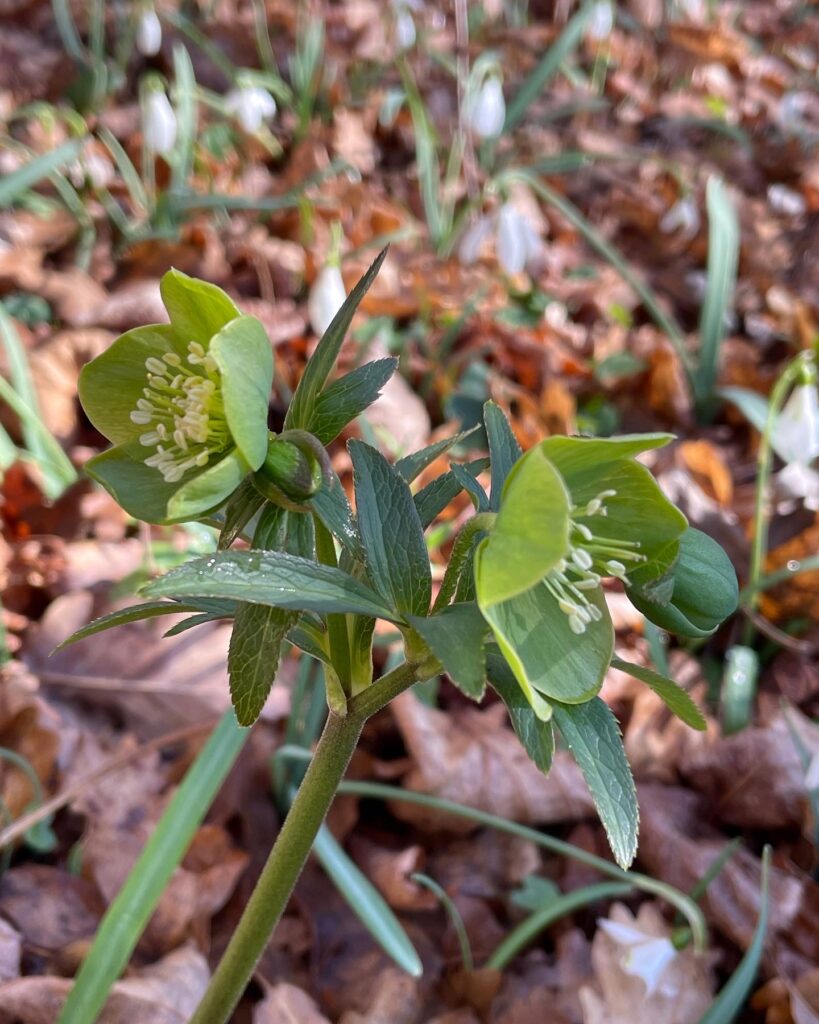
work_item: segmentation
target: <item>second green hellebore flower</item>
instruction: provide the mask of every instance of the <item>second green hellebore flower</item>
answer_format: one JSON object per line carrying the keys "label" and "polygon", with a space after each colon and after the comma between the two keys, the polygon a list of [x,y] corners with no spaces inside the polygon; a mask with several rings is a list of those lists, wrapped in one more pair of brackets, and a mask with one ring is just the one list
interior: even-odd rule
{"label": "second green hellebore flower", "polygon": [[267,408],[273,377],[273,352],[264,328],[258,319],[242,314],[222,289],[171,269],[161,280],[161,294],[171,322],[132,329],[118,338],[109,349],[83,368],[78,387],[82,404],[93,425],[115,445],[89,461],[87,469],[133,517],[150,522],[163,523],[193,519],[221,506],[246,476],[263,465],[268,447]]}

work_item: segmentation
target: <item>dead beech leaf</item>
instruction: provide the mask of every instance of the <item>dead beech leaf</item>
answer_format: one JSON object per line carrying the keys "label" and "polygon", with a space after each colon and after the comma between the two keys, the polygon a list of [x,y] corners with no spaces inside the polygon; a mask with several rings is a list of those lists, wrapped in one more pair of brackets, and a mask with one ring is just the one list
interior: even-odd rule
{"label": "dead beech leaf", "polygon": [[[641,906],[635,918],[621,903],[612,906],[608,920],[619,930],[615,937],[606,930],[605,922],[600,923],[592,944],[592,958],[596,987],[584,986],[580,993],[584,1024],[631,1024],[635,1021],[651,1020],[653,1024],[696,1024],[713,1001],[713,986],[707,965],[690,947],[676,952],[670,941],[671,930],[655,904],[647,903]],[[632,938],[645,936],[643,944],[633,945],[619,940],[624,933]],[[646,978],[641,976],[641,970],[646,970]]]}
{"label": "dead beech leaf", "polygon": [[[114,984],[104,1009],[97,1019],[98,1024],[186,1024],[205,991],[209,978],[209,968],[203,955],[191,947],[185,947],[170,954],[162,960]],[[0,1024],[54,1024],[73,983],[70,979],[51,976],[31,976],[0,984]]]}
{"label": "dead beech leaf", "polygon": [[267,989],[264,1000],[255,1006],[253,1012],[253,1024],[330,1024],[329,1020],[320,1011],[313,999],[301,988],[286,982],[281,982]]}
{"label": "dead beech leaf", "polygon": [[68,270],[47,272],[38,290],[51,304],[62,321],[73,327],[79,327],[94,323],[96,312],[107,300],[106,290],[93,278],[76,267]]}
{"label": "dead beech leaf", "polygon": [[[432,794],[516,821],[544,824],[559,821],[576,821],[593,814],[593,805],[580,771],[567,753],[559,751],[548,776],[544,776],[530,760],[507,724],[505,708],[499,703],[481,711],[468,708],[450,713],[444,713],[424,705],[409,691],[392,702],[391,709],[415,765],[403,781],[406,788]],[[395,801],[393,813],[425,830],[443,827],[450,831],[469,832],[475,829],[473,822]]]}
{"label": "dead beech leaf", "polygon": [[[425,404],[411,388],[400,372],[396,372],[384,386],[380,396],[366,411],[365,418],[376,433],[385,450],[400,456],[419,449],[427,444],[431,429],[430,417]],[[373,360],[387,353],[382,350],[376,351],[371,347],[368,357]]]}
{"label": "dead beech leaf", "polygon": [[0,918],[0,984],[18,977],[20,972],[22,945],[22,936],[6,919]]}
{"label": "dead beech leaf", "polygon": [[337,154],[365,175],[373,174],[376,163],[376,153],[372,130],[373,125],[365,125],[364,116],[355,111],[339,107],[333,113],[333,148]]}
{"label": "dead beech leaf", "polygon": [[103,908],[98,895],[90,882],[49,865],[28,864],[10,869],[0,880],[0,913],[18,929],[26,945],[41,950],[58,950],[75,941],[92,937],[96,931]]}
{"label": "dead beech leaf", "polygon": [[168,317],[161,299],[158,279],[138,279],[124,284],[115,291],[110,293],[94,308],[86,309],[80,319],[74,324],[78,327],[95,326],[122,331],[148,323],[167,323]]}
{"label": "dead beech leaf", "polygon": [[434,894],[411,880],[412,874],[424,869],[425,855],[422,846],[414,845],[398,851],[387,849],[355,835],[350,840],[351,851],[356,861],[367,876],[382,893],[392,907],[398,910],[430,910],[438,908],[438,901]]}
{"label": "dead beech leaf", "polygon": [[394,967],[390,966],[384,969],[379,975],[371,991],[368,1009],[364,1012],[348,1011],[342,1015],[339,1024],[419,1024],[422,1005],[419,980]]}
{"label": "dead beech leaf", "polygon": [[733,482],[731,473],[720,450],[710,441],[703,439],[702,440],[682,442],[676,449],[676,453],[690,473],[694,475],[709,494],[723,507],[730,507],[733,499]]}

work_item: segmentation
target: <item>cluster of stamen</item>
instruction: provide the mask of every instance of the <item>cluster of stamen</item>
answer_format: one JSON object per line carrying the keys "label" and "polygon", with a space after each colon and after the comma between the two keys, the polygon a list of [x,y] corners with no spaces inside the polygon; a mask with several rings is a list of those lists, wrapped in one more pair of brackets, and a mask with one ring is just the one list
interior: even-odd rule
{"label": "cluster of stamen", "polygon": [[582,507],[574,506],[571,511],[570,547],[567,555],[548,573],[543,582],[557,602],[559,608],[567,617],[572,633],[582,635],[590,623],[601,620],[600,608],[589,600],[587,593],[597,589],[603,577],[615,577],[627,583],[627,564],[645,561],[645,556],[638,552],[639,542],[610,538],[596,533],[585,524],[577,521],[575,517],[603,517],[607,516],[606,499],[616,496],[616,490],[604,490]]}
{"label": "cluster of stamen", "polygon": [[154,356],[146,358],[147,386],[129,417],[134,424],[150,428],[139,436],[139,444],[156,451],[144,460],[146,465],[158,470],[166,482],[178,482],[189,470],[206,466],[211,455],[223,451],[231,442],[222,402],[219,371],[215,359],[198,342],[189,342],[185,361],[175,352],[164,353],[160,359]]}

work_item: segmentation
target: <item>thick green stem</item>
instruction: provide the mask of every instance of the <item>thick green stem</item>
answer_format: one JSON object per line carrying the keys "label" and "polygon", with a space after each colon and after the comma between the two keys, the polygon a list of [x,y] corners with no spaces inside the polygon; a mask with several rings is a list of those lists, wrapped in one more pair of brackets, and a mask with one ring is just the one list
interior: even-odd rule
{"label": "thick green stem", "polygon": [[199,1007],[189,1024],[227,1024],[287,904],[309,854],[316,835],[325,818],[356,745],[365,721],[396,695],[411,686],[418,678],[416,665],[403,663],[349,703],[348,714],[343,719],[331,712],[308,769],[244,912]]}

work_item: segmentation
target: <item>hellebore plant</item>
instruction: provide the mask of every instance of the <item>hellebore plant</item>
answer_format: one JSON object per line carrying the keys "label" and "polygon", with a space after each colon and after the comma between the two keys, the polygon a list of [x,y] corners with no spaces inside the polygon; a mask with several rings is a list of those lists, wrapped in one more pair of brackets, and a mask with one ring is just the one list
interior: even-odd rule
{"label": "hellebore plant", "polygon": [[[718,545],[690,527],[637,457],[670,441],[668,434],[608,438],[550,437],[523,454],[501,409],[489,401],[484,414],[489,457],[456,464],[416,492],[409,487],[422,470],[456,446],[463,436],[444,439],[391,465],[378,450],[356,439],[349,442],[356,507],[354,513],[324,448],[377,397],[398,362],[382,358],[329,383],[350,320],[385,256],[381,255],[344,302],[308,362],[278,437],[267,430],[267,403],[273,377],[270,345],[258,320],[242,314],[220,289],[171,270],[161,288],[171,323],[130,330],[84,370],[79,390],[90,419],[115,446],[92,460],[88,470],[133,516],[156,523],[205,518],[221,527],[218,552],[169,571],[144,587],[151,601],[110,615],[82,629],[75,639],[136,618],[191,611],[175,631],[220,617],[234,620],[228,662],[233,705],[242,726],[255,722],[270,691],[284,644],[323,663],[328,709],[326,726],[263,872],[192,1024],[216,1024],[229,1020],[295,885],[367,719],[415,683],[444,672],[467,697],[480,702],[489,684],[507,707],[515,733],[538,768],[548,772],[558,730],[587,779],[617,861],[625,868],[635,856],[638,821],[636,795],[616,720],[598,694],[610,664],[647,683],[687,724],[704,729],[703,716],[685,692],[659,673],[614,658],[614,631],[605,600],[604,580],[616,580],[643,614],[665,628],[690,636],[707,637],[737,605],[734,571]],[[459,492],[466,490],[476,510],[456,537],[441,586],[434,597],[425,531]],[[373,681],[372,639],[377,618],[393,623],[402,635],[405,661]],[[243,537],[250,547],[232,548]]]}

